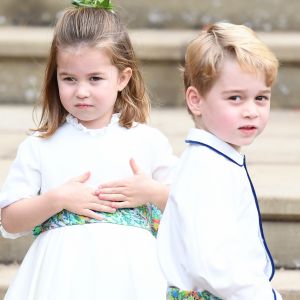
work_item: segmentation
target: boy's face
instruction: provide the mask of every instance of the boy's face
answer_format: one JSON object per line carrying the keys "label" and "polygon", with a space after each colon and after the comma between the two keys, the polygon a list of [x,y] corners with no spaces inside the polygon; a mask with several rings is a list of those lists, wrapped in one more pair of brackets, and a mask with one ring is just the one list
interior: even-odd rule
{"label": "boy's face", "polygon": [[265,75],[261,73],[252,73],[242,70],[236,61],[229,59],[225,61],[219,77],[200,103],[202,128],[205,129],[224,141],[231,145],[238,150],[241,146],[250,144],[262,132],[266,125],[269,117],[270,106],[271,88],[266,86],[265,79]]}

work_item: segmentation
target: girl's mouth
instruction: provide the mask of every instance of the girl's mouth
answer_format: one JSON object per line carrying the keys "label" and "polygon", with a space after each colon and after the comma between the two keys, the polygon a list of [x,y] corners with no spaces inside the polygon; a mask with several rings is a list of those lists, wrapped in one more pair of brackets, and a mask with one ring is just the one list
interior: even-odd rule
{"label": "girl's mouth", "polygon": [[92,107],[92,105],[86,104],[76,104],[78,105],[74,105],[78,108],[84,108],[82,109]]}

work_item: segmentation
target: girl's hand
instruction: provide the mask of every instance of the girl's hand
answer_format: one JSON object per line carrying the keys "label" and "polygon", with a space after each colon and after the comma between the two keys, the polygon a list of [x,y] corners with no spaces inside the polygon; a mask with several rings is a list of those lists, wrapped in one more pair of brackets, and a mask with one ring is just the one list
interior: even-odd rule
{"label": "girl's hand", "polygon": [[139,168],[133,159],[130,159],[130,166],[132,170],[133,176],[129,178],[101,184],[95,193],[101,201],[110,201],[112,207],[117,208],[131,208],[141,206],[147,203],[152,203],[162,210],[164,209],[168,195],[169,188],[167,186],[160,183],[145,175]]}
{"label": "girl's hand", "polygon": [[5,230],[10,233],[18,233],[30,231],[35,227],[59,212],[64,209],[80,215],[100,220],[103,218],[94,211],[105,212],[114,212],[117,210],[111,207],[110,202],[100,200],[95,194],[93,190],[85,185],[85,183],[90,176],[89,171],[81,176],[72,179],[61,186],[39,195],[27,198],[24,198],[9,205],[1,210],[2,218],[2,224]]}
{"label": "girl's hand", "polygon": [[116,211],[116,209],[112,207],[111,202],[99,199],[99,197],[95,195],[95,191],[91,188],[85,185],[85,182],[90,178],[90,172],[86,172],[86,173],[78,177],[72,179],[53,191],[55,193],[55,197],[61,201],[62,209],[65,209],[71,212],[91,218],[94,218],[99,220],[104,219],[94,211],[103,212],[107,212],[112,213]]}

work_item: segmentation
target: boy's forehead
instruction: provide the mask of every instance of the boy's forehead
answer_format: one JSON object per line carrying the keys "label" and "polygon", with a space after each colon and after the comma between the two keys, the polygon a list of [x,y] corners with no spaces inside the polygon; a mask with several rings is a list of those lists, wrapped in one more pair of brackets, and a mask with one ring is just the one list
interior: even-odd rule
{"label": "boy's forehead", "polygon": [[247,87],[250,83],[251,85],[264,90],[268,89],[266,82],[266,75],[264,71],[259,70],[252,68],[249,66],[241,66],[236,60],[232,59],[226,59],[220,67],[219,72],[218,70],[218,75],[213,85],[217,84],[226,87],[230,87],[234,90],[240,87]]}

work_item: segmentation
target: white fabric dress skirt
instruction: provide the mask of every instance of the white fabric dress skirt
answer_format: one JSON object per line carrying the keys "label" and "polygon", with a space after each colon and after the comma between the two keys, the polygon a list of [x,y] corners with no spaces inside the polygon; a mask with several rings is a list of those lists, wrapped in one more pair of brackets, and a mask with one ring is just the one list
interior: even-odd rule
{"label": "white fabric dress skirt", "polygon": [[161,273],[156,256],[156,239],[149,231],[138,227],[106,223],[91,224],[68,226],[53,229],[42,233],[35,239],[6,295],[5,300],[64,300],[68,299],[77,300],[95,299],[112,300],[158,300],[165,299],[166,291],[166,283]]}

